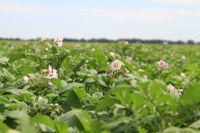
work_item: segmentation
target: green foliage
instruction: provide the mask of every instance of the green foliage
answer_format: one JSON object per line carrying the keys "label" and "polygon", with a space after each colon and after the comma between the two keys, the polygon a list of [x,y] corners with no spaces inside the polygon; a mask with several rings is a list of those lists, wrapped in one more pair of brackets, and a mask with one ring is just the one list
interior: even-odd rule
{"label": "green foliage", "polygon": [[[134,44],[117,44],[113,43],[105,44],[96,44],[82,43],[78,44],[72,43],[65,43],[61,48],[49,40],[43,40],[40,42],[4,41],[0,41],[0,129],[0,133],[64,133],[107,133],[111,132],[116,133],[149,133],[153,132],[176,133],[196,133],[200,131],[200,64],[199,60],[200,56],[200,46],[176,45],[156,45]],[[123,64],[119,70],[112,70],[111,63],[116,60],[120,60]],[[157,62],[162,59],[169,64],[168,68],[164,69],[158,66]]]}

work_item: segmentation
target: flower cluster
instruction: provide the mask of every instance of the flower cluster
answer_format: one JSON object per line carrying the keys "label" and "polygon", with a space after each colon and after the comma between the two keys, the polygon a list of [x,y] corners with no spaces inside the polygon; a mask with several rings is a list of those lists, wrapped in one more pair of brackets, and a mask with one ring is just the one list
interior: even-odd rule
{"label": "flower cluster", "polygon": [[167,63],[163,60],[161,60],[157,62],[157,64],[160,68],[164,70],[168,68],[169,67],[168,63]]}
{"label": "flower cluster", "polygon": [[58,78],[58,74],[56,69],[52,68],[51,65],[49,65],[48,70],[48,77],[49,79]]}
{"label": "flower cluster", "polygon": [[182,89],[176,89],[173,85],[169,84],[167,87],[167,91],[172,94],[175,94],[182,95],[183,91]]}
{"label": "flower cluster", "polygon": [[167,91],[170,92],[171,92],[176,89],[175,88],[173,85],[169,84],[167,87]]}
{"label": "flower cluster", "polygon": [[58,112],[59,114],[60,111],[59,104],[55,103],[56,104],[51,103],[50,105],[50,109],[54,112]]}
{"label": "flower cluster", "polygon": [[63,38],[59,37],[54,39],[54,43],[55,43],[59,46],[57,47],[61,47],[63,44]]}

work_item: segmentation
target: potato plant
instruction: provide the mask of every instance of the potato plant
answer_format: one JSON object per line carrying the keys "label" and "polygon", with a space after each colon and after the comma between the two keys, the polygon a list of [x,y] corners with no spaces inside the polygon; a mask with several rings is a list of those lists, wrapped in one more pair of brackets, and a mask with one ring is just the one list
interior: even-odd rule
{"label": "potato plant", "polygon": [[165,45],[114,43],[63,43],[61,38],[56,38],[54,41],[43,38],[41,40],[33,41],[0,41],[0,133],[111,133],[151,133],[155,132],[174,133],[200,133],[200,46],[180,45]]}

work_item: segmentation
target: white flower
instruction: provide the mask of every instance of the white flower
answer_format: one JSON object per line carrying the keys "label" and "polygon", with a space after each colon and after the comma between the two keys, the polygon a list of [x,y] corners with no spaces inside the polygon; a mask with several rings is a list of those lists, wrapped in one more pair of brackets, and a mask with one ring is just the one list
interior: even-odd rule
{"label": "white flower", "polygon": [[47,38],[43,37],[41,37],[40,41],[42,42],[47,41]]}
{"label": "white flower", "polygon": [[167,63],[163,60],[161,60],[157,62],[157,65],[162,69],[167,69],[169,67],[168,63]]}
{"label": "white flower", "polygon": [[145,78],[143,79],[148,79],[147,75],[142,76]]}
{"label": "white flower", "polygon": [[48,105],[48,100],[46,99],[41,96],[39,96],[38,99],[38,103],[40,107],[44,107],[47,103]]}
{"label": "white flower", "polygon": [[121,69],[122,63],[120,60],[116,60],[112,62],[111,65],[111,69],[112,71],[116,71]]}
{"label": "white flower", "polygon": [[59,37],[54,39],[54,43],[55,43],[59,46],[57,47],[61,47],[63,44],[62,40],[63,42],[63,38]]}
{"label": "white flower", "polygon": [[176,88],[172,85],[170,83],[167,87],[167,91],[170,92],[174,91],[175,89]]}
{"label": "white flower", "polygon": [[117,43],[124,44],[128,45],[130,43],[127,41],[121,40],[123,41],[120,41]]}
{"label": "white flower", "polygon": [[182,55],[181,58],[183,60],[187,59],[186,58],[186,56]]}
{"label": "white flower", "polygon": [[112,52],[110,52],[110,54],[114,59],[116,56],[116,54]]}
{"label": "white flower", "polygon": [[38,48],[36,48],[35,51],[38,55],[40,53],[40,49]]}
{"label": "white flower", "polygon": [[23,81],[24,83],[28,83],[30,79],[28,76],[23,76]]}
{"label": "white flower", "polygon": [[182,73],[180,74],[182,78],[186,78],[186,77],[185,73]]}
{"label": "white flower", "polygon": [[48,51],[50,49],[46,48],[45,47],[45,51]]}
{"label": "white flower", "polygon": [[124,44],[128,45],[130,43],[128,41],[124,41]]}
{"label": "white flower", "polygon": [[44,100],[44,98],[40,96],[38,97],[38,101]]}
{"label": "white flower", "polygon": [[52,103],[48,104],[51,106],[54,106],[54,104]]}
{"label": "white flower", "polygon": [[48,84],[49,86],[53,86],[54,85],[53,82],[49,81]]}
{"label": "white flower", "polygon": [[164,41],[163,44],[166,45],[170,43],[168,41]]}
{"label": "white flower", "polygon": [[53,68],[49,65],[48,70],[48,78],[52,79],[53,78],[58,78],[57,70]]}

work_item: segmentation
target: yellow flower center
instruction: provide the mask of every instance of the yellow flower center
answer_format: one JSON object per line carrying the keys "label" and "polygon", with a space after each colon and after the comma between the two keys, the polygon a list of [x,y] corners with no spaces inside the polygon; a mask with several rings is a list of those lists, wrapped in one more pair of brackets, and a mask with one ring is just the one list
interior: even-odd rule
{"label": "yellow flower center", "polygon": [[115,63],[114,66],[116,68],[120,65],[117,63]]}

